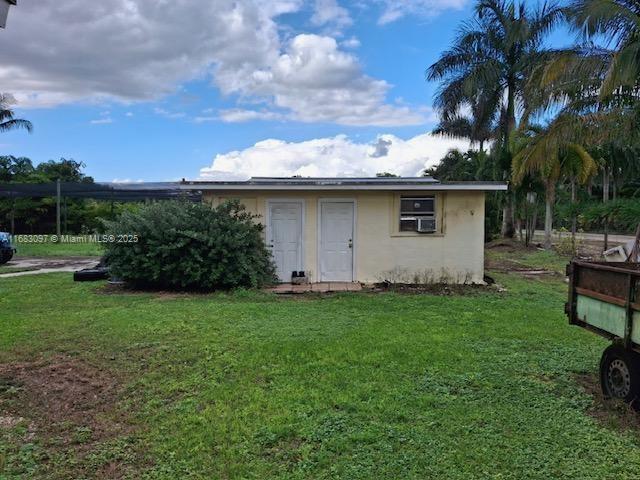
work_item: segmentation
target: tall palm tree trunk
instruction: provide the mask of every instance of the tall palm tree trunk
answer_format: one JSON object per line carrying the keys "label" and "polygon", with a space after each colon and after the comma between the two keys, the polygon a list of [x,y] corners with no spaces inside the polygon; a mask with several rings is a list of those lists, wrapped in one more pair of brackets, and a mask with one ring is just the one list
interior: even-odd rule
{"label": "tall palm tree trunk", "polygon": [[555,182],[549,181],[546,186],[545,211],[545,220],[544,243],[544,248],[548,250],[552,248],[552,240],[551,235],[553,223],[553,205],[555,198]]}
{"label": "tall palm tree trunk", "polygon": [[501,231],[501,235],[505,238],[513,238],[515,233],[514,222],[514,214],[515,194],[509,190],[505,199],[505,203],[503,207],[503,214]]}
{"label": "tall palm tree trunk", "polygon": [[[515,130],[516,123],[515,114],[515,77],[509,76],[507,80],[507,107],[505,124],[503,125],[504,131],[504,152],[506,165],[502,166],[509,177],[511,173],[511,167],[512,155],[509,147],[509,143],[511,132]],[[503,212],[502,236],[508,238],[512,238],[515,233],[514,223],[515,203],[515,193],[510,189],[507,195],[506,203]]]}
{"label": "tall palm tree trunk", "polygon": [[574,256],[576,252],[576,242],[577,222],[577,218],[576,205],[577,201],[576,182],[576,177],[572,175],[571,180],[571,201],[572,207],[571,230],[571,243]]}
{"label": "tall palm tree trunk", "polygon": [[[605,166],[603,173],[603,203],[607,203],[609,200],[610,176],[610,171],[608,166]],[[606,214],[604,222],[604,251],[608,250],[608,240],[609,220],[609,216]]]}
{"label": "tall palm tree trunk", "polygon": [[536,215],[537,205],[536,203],[537,197],[535,192],[528,192],[523,203],[524,208],[525,226],[525,239],[524,244],[528,247],[533,239],[535,231]]}

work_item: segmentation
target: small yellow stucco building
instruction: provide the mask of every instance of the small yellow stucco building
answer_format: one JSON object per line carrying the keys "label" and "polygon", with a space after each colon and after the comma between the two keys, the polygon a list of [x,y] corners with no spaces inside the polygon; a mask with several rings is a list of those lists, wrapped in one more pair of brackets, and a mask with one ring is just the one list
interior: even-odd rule
{"label": "small yellow stucco building", "polygon": [[430,177],[410,178],[253,178],[247,181],[183,182],[182,188],[201,191],[205,202],[215,205],[236,198],[265,225],[265,242],[271,250],[278,275],[282,282],[288,282],[302,271],[310,283],[331,281],[373,283],[385,281],[404,283],[481,283],[484,275],[484,239],[485,195],[487,191],[507,190],[506,184],[498,182],[470,182],[454,183],[440,182]]}

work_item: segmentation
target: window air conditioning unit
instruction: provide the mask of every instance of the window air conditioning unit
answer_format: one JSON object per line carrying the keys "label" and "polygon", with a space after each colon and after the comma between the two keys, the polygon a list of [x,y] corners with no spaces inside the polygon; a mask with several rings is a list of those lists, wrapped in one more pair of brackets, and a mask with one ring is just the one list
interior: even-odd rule
{"label": "window air conditioning unit", "polygon": [[417,231],[421,233],[434,233],[436,230],[436,222],[435,218],[418,218],[417,221],[418,225],[417,226]]}

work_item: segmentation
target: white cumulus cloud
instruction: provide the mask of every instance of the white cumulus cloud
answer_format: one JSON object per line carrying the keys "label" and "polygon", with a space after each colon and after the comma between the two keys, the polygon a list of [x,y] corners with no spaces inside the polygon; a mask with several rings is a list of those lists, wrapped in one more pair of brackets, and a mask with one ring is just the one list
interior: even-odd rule
{"label": "white cumulus cloud", "polygon": [[291,112],[291,118],[305,122],[333,122],[344,125],[363,125],[392,126],[421,124],[425,120],[422,114],[408,107],[385,103],[386,94],[391,87],[386,81],[374,79],[363,74],[356,56],[339,49],[337,42],[331,37],[309,34],[300,34],[293,38],[284,52],[267,67],[254,71],[251,77],[242,77],[242,90],[260,97],[271,97],[275,107]]}
{"label": "white cumulus cloud", "polygon": [[338,4],[337,0],[315,0],[314,8],[314,12],[311,18],[312,25],[323,26],[327,24],[332,24],[338,29],[349,26],[353,23],[348,10]]}
{"label": "white cumulus cloud", "polygon": [[423,17],[433,17],[438,15],[444,11],[449,9],[460,10],[467,6],[469,0],[375,0],[383,6],[383,10],[378,20],[379,25],[388,24],[406,16],[413,15]]}
{"label": "white cumulus cloud", "polygon": [[163,108],[157,107],[153,109],[154,113],[160,116],[170,119],[178,119],[186,117],[186,113],[184,112],[175,112],[169,111]]}
{"label": "white cumulus cloud", "polygon": [[345,48],[353,49],[358,48],[361,46],[361,42],[355,37],[351,37],[351,38],[345,40],[341,42],[341,46]]}
{"label": "white cumulus cloud", "polygon": [[282,140],[272,139],[261,141],[246,149],[216,155],[211,166],[200,169],[200,178],[205,180],[246,179],[255,176],[277,176],[288,177],[293,175],[331,177],[373,176],[380,172],[389,172],[404,176],[417,176],[425,169],[437,163],[449,149],[456,148],[466,150],[469,146],[468,141],[445,138],[426,133],[405,140],[389,134],[381,135],[372,143],[358,143],[343,135],[298,142],[287,142]]}
{"label": "white cumulus cloud", "polygon": [[113,123],[113,119],[109,117],[105,117],[98,119],[94,119],[89,122],[89,123],[94,125],[109,124]]}
{"label": "white cumulus cloud", "polygon": [[257,120],[274,120],[283,119],[282,115],[276,112],[265,110],[256,111],[258,110],[236,109],[228,109],[219,111],[219,119],[226,122],[233,123]]}
{"label": "white cumulus cloud", "polygon": [[[422,123],[424,119],[420,111],[409,106],[398,106],[386,100],[391,87],[386,81],[366,76],[356,55],[344,51],[331,35],[299,34],[290,39],[288,26],[281,24],[283,13],[305,13],[304,0],[170,0],[103,0],[96,2],[81,0],[24,0],[11,13],[11,20],[3,36],[3,47],[0,51],[0,81],[5,91],[14,92],[21,106],[50,106],[75,102],[129,102],[155,100],[176,92],[184,82],[208,78],[222,94],[240,102],[248,110],[270,110],[287,119],[308,122],[325,122],[349,125],[375,125],[396,126]],[[335,0],[316,0],[311,25],[344,28],[352,22],[349,12]],[[239,122],[239,116],[226,113],[226,119]],[[354,46],[356,42],[348,41],[344,46]]]}

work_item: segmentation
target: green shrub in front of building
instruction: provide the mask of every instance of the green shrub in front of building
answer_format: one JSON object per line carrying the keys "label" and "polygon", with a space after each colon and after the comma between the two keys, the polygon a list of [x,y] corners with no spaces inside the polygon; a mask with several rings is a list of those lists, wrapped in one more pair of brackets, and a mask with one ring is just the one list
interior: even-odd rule
{"label": "green shrub in front of building", "polygon": [[263,225],[254,222],[255,216],[249,213],[237,202],[228,202],[214,208],[204,204],[181,201],[164,201],[146,205],[135,211],[125,211],[114,221],[104,223],[109,240],[105,245],[105,259],[113,276],[123,280],[133,287],[207,291],[242,287],[255,288],[275,282],[275,270],[262,236]]}

